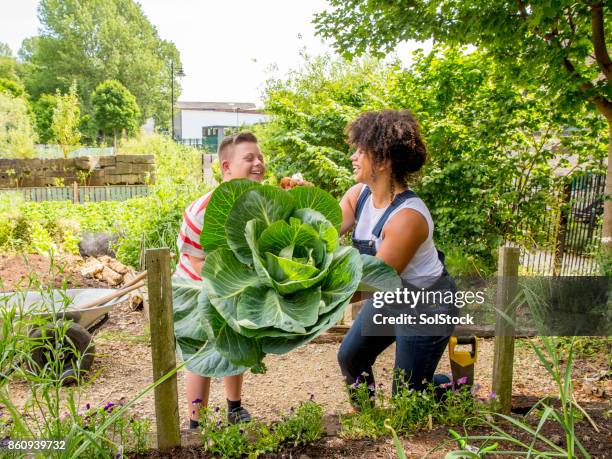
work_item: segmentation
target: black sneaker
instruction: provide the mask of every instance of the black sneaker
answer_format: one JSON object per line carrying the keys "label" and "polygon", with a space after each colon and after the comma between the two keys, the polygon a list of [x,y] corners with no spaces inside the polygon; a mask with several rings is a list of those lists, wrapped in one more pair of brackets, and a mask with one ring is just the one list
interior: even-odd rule
{"label": "black sneaker", "polygon": [[228,423],[231,424],[246,423],[251,421],[251,414],[243,407],[241,406],[234,409],[228,413]]}

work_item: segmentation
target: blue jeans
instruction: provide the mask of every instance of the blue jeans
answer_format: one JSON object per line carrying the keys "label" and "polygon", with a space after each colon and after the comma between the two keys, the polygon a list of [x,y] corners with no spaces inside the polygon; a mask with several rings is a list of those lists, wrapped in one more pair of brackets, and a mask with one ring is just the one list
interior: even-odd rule
{"label": "blue jeans", "polygon": [[342,341],[338,354],[338,361],[343,375],[348,385],[355,383],[360,377],[359,382],[366,382],[369,387],[375,383],[372,370],[372,366],[381,353],[395,341],[396,347],[393,383],[393,395],[398,391],[398,383],[408,385],[410,389],[422,390],[433,381],[434,372],[449,340],[449,336],[362,336],[362,322],[366,308],[372,308],[372,301],[368,300],[364,305],[358,316]]}

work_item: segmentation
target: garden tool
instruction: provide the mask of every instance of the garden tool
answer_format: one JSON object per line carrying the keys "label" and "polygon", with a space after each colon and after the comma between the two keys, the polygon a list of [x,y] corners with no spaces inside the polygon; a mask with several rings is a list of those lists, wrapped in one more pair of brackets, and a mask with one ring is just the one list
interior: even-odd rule
{"label": "garden tool", "polygon": [[[450,336],[448,348],[453,380],[457,381],[464,377],[467,378],[466,384],[473,385],[474,379],[474,367],[477,357],[477,341],[476,336],[462,337]],[[457,350],[456,346],[471,345],[471,350]]]}

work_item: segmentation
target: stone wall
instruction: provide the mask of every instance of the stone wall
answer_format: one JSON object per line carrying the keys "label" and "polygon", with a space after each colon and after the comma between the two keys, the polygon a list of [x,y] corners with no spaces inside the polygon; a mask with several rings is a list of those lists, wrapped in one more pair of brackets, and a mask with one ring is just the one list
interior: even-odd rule
{"label": "stone wall", "polygon": [[29,187],[54,186],[61,184],[70,185],[75,181],[81,185],[95,186],[110,185],[130,185],[154,183],[154,155],[118,155],[116,156],[90,156],[65,159],[12,159],[0,158],[0,188]]}

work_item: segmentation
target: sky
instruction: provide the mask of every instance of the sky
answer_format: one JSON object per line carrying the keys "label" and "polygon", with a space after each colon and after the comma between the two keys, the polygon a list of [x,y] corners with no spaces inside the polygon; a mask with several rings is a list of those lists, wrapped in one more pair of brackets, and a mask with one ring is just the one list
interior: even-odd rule
{"label": "sky", "polygon": [[[185,76],[181,79],[182,93],[178,100],[192,101],[253,102],[260,106],[262,93],[266,79],[286,75],[289,70],[299,68],[302,61],[299,51],[304,50],[311,55],[333,52],[331,45],[315,35],[312,20],[315,13],[327,8],[326,0],[221,0],[140,0],[142,9],[161,37],[174,43],[180,52]],[[37,34],[40,25],[37,18],[37,0],[0,0],[0,41],[7,43],[15,54],[20,47],[23,39]],[[415,43],[401,45],[398,49],[399,57],[407,57],[411,49],[418,47]]]}

